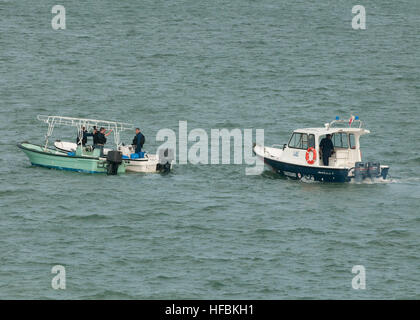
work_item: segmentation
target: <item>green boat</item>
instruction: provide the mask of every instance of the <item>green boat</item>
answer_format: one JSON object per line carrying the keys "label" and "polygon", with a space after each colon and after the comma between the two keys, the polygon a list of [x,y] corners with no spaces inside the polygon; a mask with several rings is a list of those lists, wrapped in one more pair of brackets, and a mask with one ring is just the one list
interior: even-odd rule
{"label": "green boat", "polygon": [[122,153],[118,151],[108,151],[106,156],[101,156],[100,149],[87,146],[77,145],[76,149],[69,152],[65,152],[54,149],[48,147],[48,141],[51,136],[56,125],[63,125],[76,127],[78,131],[79,140],[81,141],[83,132],[79,129],[83,127],[88,130],[94,127],[103,127],[113,131],[114,141],[117,150],[121,144],[120,139],[120,132],[124,130],[133,130],[133,125],[119,122],[66,117],[58,116],[47,116],[39,115],[37,119],[48,124],[48,130],[44,146],[28,143],[30,142],[22,142],[17,145],[28,157],[32,165],[48,168],[89,173],[97,173],[116,174],[125,173],[127,164],[122,158]]}

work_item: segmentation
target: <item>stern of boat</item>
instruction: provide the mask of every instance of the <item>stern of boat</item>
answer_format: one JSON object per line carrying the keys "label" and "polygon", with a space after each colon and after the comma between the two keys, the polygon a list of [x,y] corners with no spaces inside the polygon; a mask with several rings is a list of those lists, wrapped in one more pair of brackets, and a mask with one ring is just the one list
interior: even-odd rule
{"label": "stern of boat", "polygon": [[360,182],[366,179],[377,179],[381,178],[385,181],[387,179],[389,170],[389,166],[385,165],[381,165],[377,162],[356,162],[354,167],[349,170],[349,175],[350,179],[354,179],[356,182]]}

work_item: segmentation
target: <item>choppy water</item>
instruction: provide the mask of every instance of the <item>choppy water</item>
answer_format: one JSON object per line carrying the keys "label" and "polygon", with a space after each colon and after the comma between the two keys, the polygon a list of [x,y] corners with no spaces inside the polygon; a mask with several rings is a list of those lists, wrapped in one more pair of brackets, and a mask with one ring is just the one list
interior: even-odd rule
{"label": "choppy water", "polygon": [[[67,30],[55,31],[51,28],[51,1],[2,1],[0,5],[0,146],[0,298],[125,298],[129,299],[186,298],[375,298],[420,298],[419,241],[420,226],[419,127],[420,3],[416,1],[363,1],[367,12],[367,30],[357,32],[351,28],[352,8],[358,1],[208,1],[63,1],[67,14]],[[290,181],[267,172],[257,176],[245,176],[244,165],[178,165],[170,175],[129,175],[110,177],[33,168],[14,143],[25,140],[41,142],[47,128],[34,119],[38,113],[130,121],[142,127],[147,139],[147,150],[154,152],[159,143],[154,138],[160,128],[178,129],[178,120],[187,120],[189,128],[264,128],[266,144],[284,143],[294,128],[321,125],[338,115],[359,114],[373,134],[363,138],[363,157],[391,165],[392,182],[365,184],[327,184]],[[57,264],[65,265],[67,274],[67,290],[56,291],[51,288],[51,267]],[[365,265],[367,290],[352,290],[353,265]]]}

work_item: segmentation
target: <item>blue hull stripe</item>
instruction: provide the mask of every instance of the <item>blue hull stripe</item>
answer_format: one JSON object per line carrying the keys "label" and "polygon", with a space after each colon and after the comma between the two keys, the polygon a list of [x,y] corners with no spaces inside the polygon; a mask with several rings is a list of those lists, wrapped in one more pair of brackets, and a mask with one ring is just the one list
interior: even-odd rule
{"label": "blue hull stripe", "polygon": [[30,163],[34,166],[42,167],[51,169],[55,169],[69,171],[77,172],[90,173],[106,173],[104,172],[92,171],[79,169],[69,168],[57,166],[42,165],[40,164]]}

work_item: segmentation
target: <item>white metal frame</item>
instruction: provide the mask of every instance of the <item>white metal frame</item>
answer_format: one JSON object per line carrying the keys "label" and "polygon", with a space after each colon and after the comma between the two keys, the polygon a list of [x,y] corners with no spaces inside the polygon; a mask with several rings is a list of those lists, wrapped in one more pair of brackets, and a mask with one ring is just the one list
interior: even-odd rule
{"label": "white metal frame", "polygon": [[120,122],[102,120],[79,118],[66,117],[60,116],[56,116],[38,115],[37,118],[38,120],[48,124],[48,128],[47,133],[45,137],[46,139],[44,148],[46,149],[48,145],[48,139],[52,134],[55,126],[58,125],[71,126],[76,127],[80,136],[81,127],[85,127],[86,130],[90,130],[95,126],[98,128],[103,127],[108,130],[112,129],[113,131],[114,142],[117,148],[121,145],[120,136],[120,131],[133,130],[134,126],[131,124]]}

